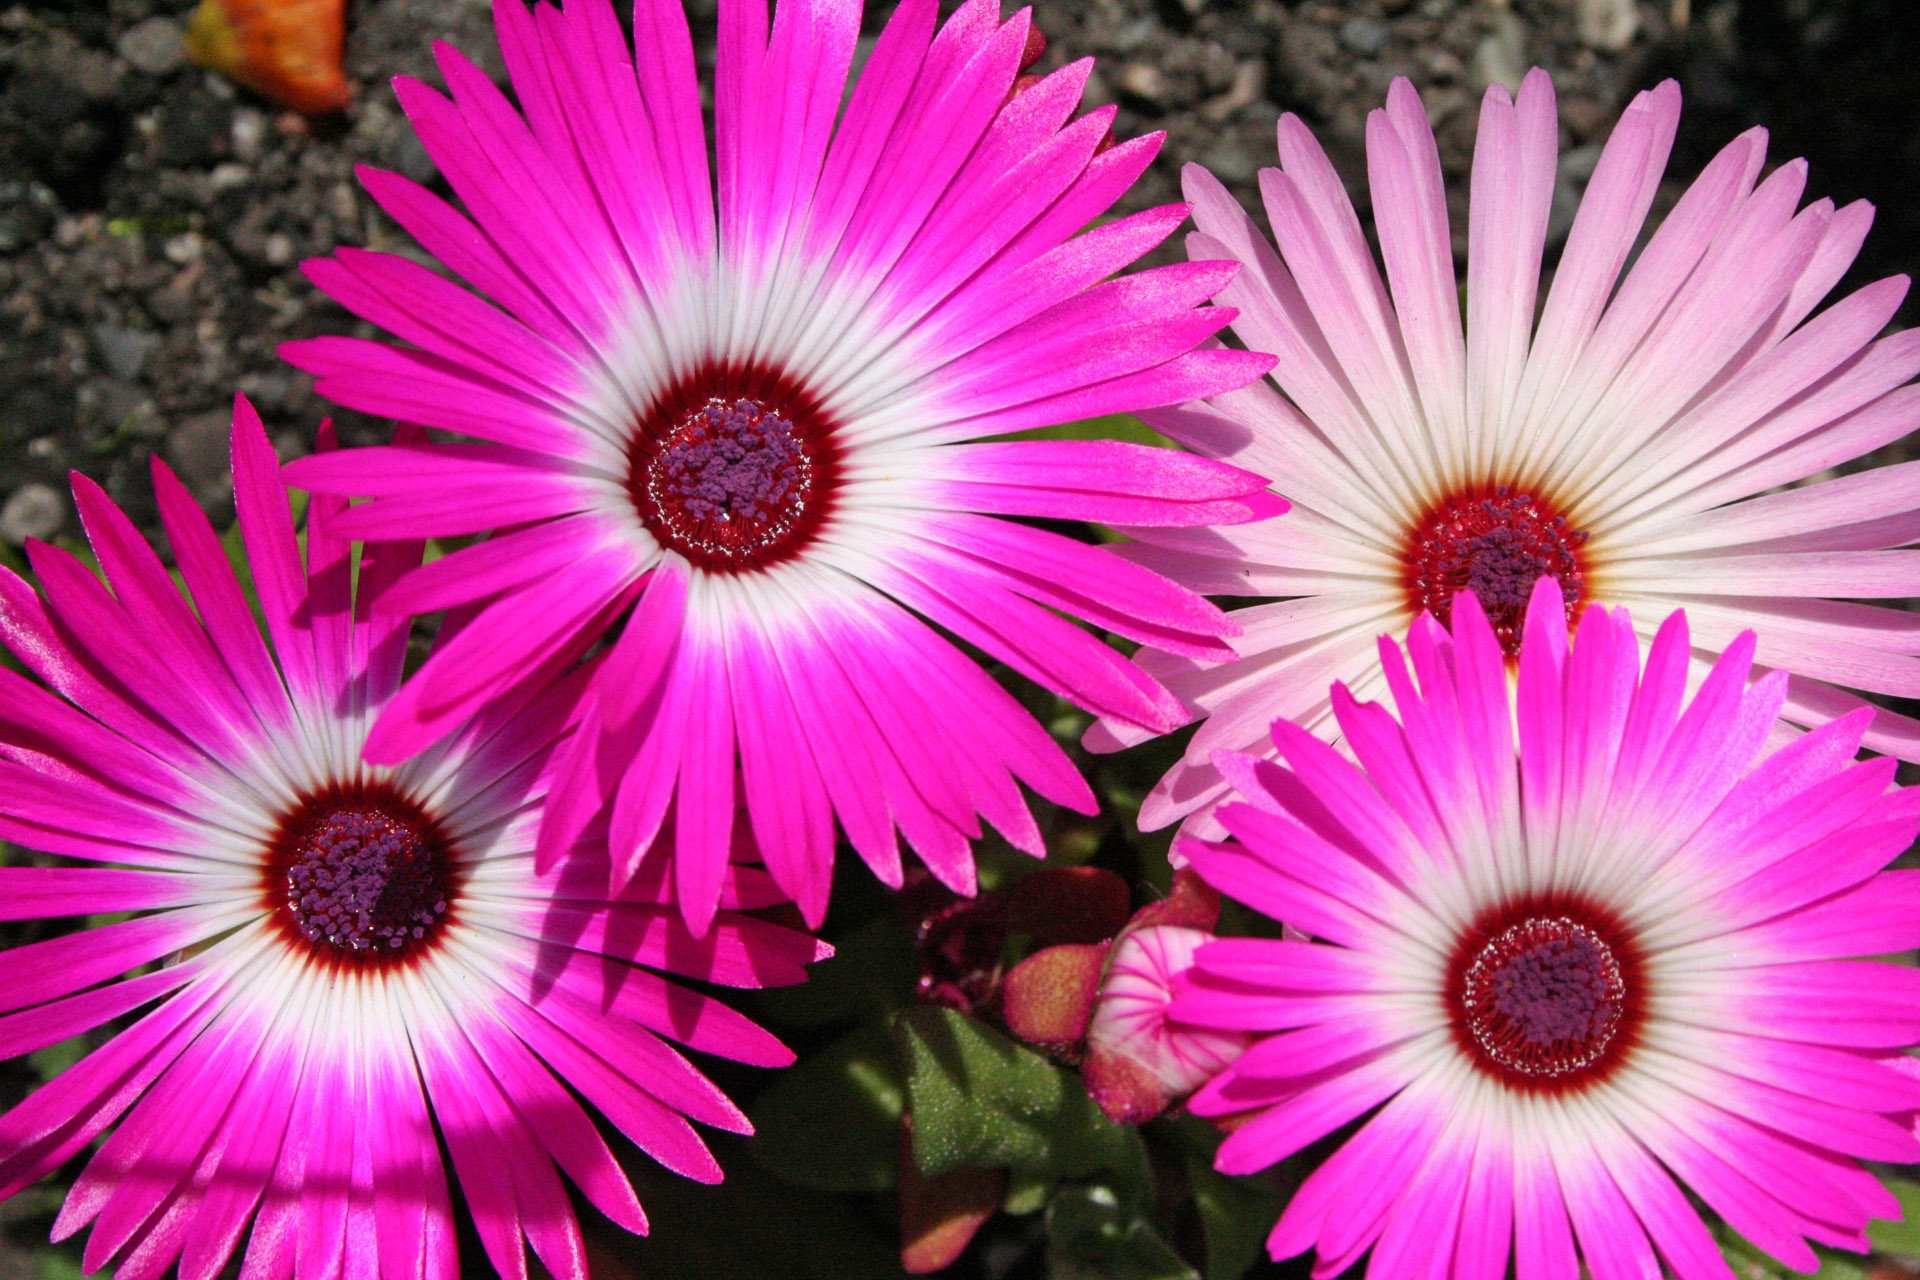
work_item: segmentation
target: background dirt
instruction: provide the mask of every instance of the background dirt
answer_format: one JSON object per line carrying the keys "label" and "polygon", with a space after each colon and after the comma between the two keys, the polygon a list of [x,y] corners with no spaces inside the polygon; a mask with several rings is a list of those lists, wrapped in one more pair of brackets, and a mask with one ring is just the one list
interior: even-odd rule
{"label": "background dirt", "polygon": [[[68,0],[0,8],[0,485],[0,547],[74,531],[65,473],[75,467],[101,480],[119,502],[150,518],[147,456],[162,452],[217,514],[226,498],[225,427],[234,390],[249,394],[289,453],[302,449],[325,407],[273,351],[285,339],[348,329],[352,321],[305,282],[297,263],[340,244],[411,247],[360,192],[351,170],[366,162],[432,181],[435,168],[402,120],[386,82],[397,73],[436,79],[429,43],[443,37],[499,72],[485,0],[359,0],[349,6],[348,69],[359,89],[354,103],[336,118],[309,123],[185,60],[181,0]],[[1196,159],[1250,199],[1257,168],[1273,162],[1273,122],[1286,109],[1310,123],[1364,198],[1363,120],[1397,74],[1414,80],[1435,119],[1459,223],[1478,99],[1490,81],[1514,82],[1532,64],[1550,68],[1559,86],[1563,150],[1555,235],[1563,234],[1601,141],[1632,93],[1674,75],[1687,101],[1669,195],[1736,131],[1758,122],[1776,131],[1775,158],[1805,153],[1813,162],[1810,197],[1871,198],[1882,212],[1855,277],[1864,280],[1907,268],[1920,235],[1920,47],[1905,0],[1692,0],[1567,0],[1039,0],[1036,17],[1051,41],[1044,66],[1096,54],[1089,103],[1118,102],[1120,136],[1165,129],[1162,157],[1125,201],[1133,209],[1178,198],[1178,166]],[[696,12],[694,24],[711,59],[711,16]],[[349,437],[372,427],[342,414]]]}

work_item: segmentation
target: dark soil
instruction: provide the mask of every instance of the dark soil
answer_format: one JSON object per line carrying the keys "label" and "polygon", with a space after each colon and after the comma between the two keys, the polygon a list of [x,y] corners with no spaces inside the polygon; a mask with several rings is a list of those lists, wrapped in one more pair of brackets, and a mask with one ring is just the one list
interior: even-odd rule
{"label": "dark soil", "polygon": [[[348,329],[352,321],[304,281],[297,264],[340,243],[408,247],[354,183],[353,166],[370,162],[431,181],[434,167],[402,120],[386,81],[402,72],[436,79],[429,42],[444,37],[498,71],[485,0],[361,0],[350,7],[348,65],[359,94],[340,116],[311,123],[185,60],[179,0],[68,0],[0,10],[0,396],[0,544],[73,532],[66,471],[85,470],[151,527],[147,457],[161,452],[219,515],[226,498],[224,427],[235,390],[251,396],[288,452],[301,450],[326,408],[273,352],[282,340]],[[1051,41],[1045,65],[1097,54],[1089,100],[1119,103],[1118,134],[1167,131],[1162,157],[1126,201],[1135,208],[1178,198],[1179,165],[1196,159],[1251,199],[1256,169],[1273,161],[1273,120],[1288,109],[1311,123],[1364,200],[1363,120],[1397,74],[1414,79],[1435,118],[1459,220],[1478,98],[1486,85],[1543,64],[1557,77],[1564,128],[1562,232],[1583,179],[1620,108],[1635,91],[1675,74],[1688,94],[1673,191],[1736,131],[1758,121],[1778,131],[1775,155],[1809,154],[1815,165],[1810,194],[1875,200],[1882,216],[1856,274],[1861,280],[1903,269],[1920,232],[1920,100],[1913,85],[1920,40],[1900,18],[1907,0],[1695,0],[1689,16],[1662,0],[1238,0],[1039,0],[1036,16]],[[342,414],[349,439],[376,427]]]}

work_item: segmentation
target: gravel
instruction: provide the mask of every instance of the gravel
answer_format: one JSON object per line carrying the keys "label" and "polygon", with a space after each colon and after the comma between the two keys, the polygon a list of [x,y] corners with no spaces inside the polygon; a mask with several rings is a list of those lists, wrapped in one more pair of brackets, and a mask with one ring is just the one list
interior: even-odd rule
{"label": "gravel", "polygon": [[[346,62],[359,90],[349,109],[329,120],[307,121],[185,60],[183,7],[156,0],[49,0],[0,9],[0,355],[0,502],[33,483],[64,489],[69,467],[84,469],[154,529],[146,461],[153,451],[202,472],[195,489],[222,502],[210,432],[239,386],[259,387],[268,421],[297,448],[328,409],[273,353],[285,339],[356,330],[355,322],[306,283],[297,264],[343,243],[411,252],[407,240],[360,195],[351,171],[365,162],[436,183],[435,166],[404,121],[385,82],[398,73],[438,82],[430,41],[445,37],[500,75],[485,0],[365,0],[352,6]],[[1815,160],[1812,195],[1878,195],[1886,221],[1920,234],[1908,191],[1920,191],[1912,41],[1879,0],[1695,0],[1688,29],[1675,29],[1668,0],[1232,0],[1038,0],[1035,19],[1051,41],[1042,69],[1096,54],[1088,104],[1117,103],[1119,136],[1165,130],[1164,150],[1123,207],[1129,210],[1179,199],[1179,165],[1196,158],[1229,183],[1257,214],[1256,171],[1273,162],[1273,121],[1288,109],[1313,126],[1350,182],[1364,182],[1364,120],[1398,74],[1414,79],[1436,120],[1456,227],[1461,225],[1476,100],[1487,83],[1513,84],[1536,62],[1556,74],[1567,159],[1553,226],[1563,232],[1597,145],[1634,91],[1676,73],[1690,95],[1676,179],[1751,120],[1778,117]],[[1774,72],[1784,64],[1845,70],[1819,95]],[[1876,275],[1900,267],[1905,246],[1882,230],[1869,243]],[[383,425],[336,412],[349,441],[375,439]],[[712,32],[709,0],[693,27]],[[1155,261],[1178,257],[1177,236]]]}

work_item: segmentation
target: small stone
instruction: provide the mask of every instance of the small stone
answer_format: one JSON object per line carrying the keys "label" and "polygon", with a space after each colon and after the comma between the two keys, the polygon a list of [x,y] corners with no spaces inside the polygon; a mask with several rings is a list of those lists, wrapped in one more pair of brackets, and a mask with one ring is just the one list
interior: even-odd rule
{"label": "small stone", "polygon": [[110,378],[98,378],[83,383],[75,393],[77,421],[90,436],[107,437],[124,434],[132,434],[152,438],[162,434],[164,430],[157,408],[146,390],[138,384]]}
{"label": "small stone", "polygon": [[[1231,185],[1252,183],[1263,164],[1271,163],[1271,147],[1264,152],[1257,146],[1244,143],[1233,135],[1223,133],[1199,158],[1199,163],[1222,182]],[[1270,138],[1271,130],[1270,126],[1266,131]]]}
{"label": "small stone", "polygon": [[125,381],[132,381],[138,378],[141,369],[152,350],[160,344],[159,335],[107,324],[93,326],[91,335],[96,352],[104,368],[116,378]]}
{"label": "small stone", "polygon": [[252,177],[252,172],[246,165],[234,162],[225,162],[215,167],[209,175],[210,185],[214,193],[231,190],[247,185]]}
{"label": "small stone", "polygon": [[1209,122],[1217,124],[1227,121],[1259,99],[1265,87],[1265,70],[1263,61],[1249,60],[1238,65],[1233,82],[1225,92],[1201,106],[1200,113]]}
{"label": "small stone", "polygon": [[1560,103],[1560,115],[1562,121],[1577,139],[1586,139],[1602,133],[1610,117],[1608,105],[1599,98],[1575,94],[1562,99]]}
{"label": "small stone", "polygon": [[1082,109],[1090,110],[1099,107],[1113,105],[1118,99],[1102,72],[1097,66],[1088,73],[1082,94]]}
{"label": "small stone", "polygon": [[30,539],[47,539],[59,530],[66,518],[65,501],[52,486],[39,482],[29,482],[14,490],[0,508],[0,536],[17,546]]}
{"label": "small stone", "polygon": [[351,223],[358,218],[359,208],[358,199],[353,187],[345,182],[337,182],[328,189],[323,198],[323,203],[326,210],[342,223]]}
{"label": "small stone", "polygon": [[235,110],[229,127],[232,152],[236,159],[248,163],[254,162],[262,155],[270,126],[266,114],[252,107],[240,107]]}
{"label": "small stone", "polygon": [[80,91],[83,97],[94,103],[108,103],[115,97],[118,87],[118,76],[112,61],[105,53],[91,48],[66,46],[62,43],[52,51],[53,59],[60,65],[63,78]]}
{"label": "small stone", "polygon": [[297,249],[292,237],[284,232],[274,232],[266,237],[264,247],[264,256],[268,263],[275,266],[284,266],[290,264],[296,255]]}
{"label": "small stone", "polygon": [[1465,68],[1460,59],[1450,51],[1438,48],[1431,48],[1422,51],[1420,57],[1427,71],[1429,79],[1436,82],[1444,82],[1456,80],[1464,74]]}
{"label": "small stone", "polygon": [[388,167],[408,178],[423,185],[431,182],[438,173],[437,165],[416,132],[410,128],[395,129],[385,150],[385,157]]}
{"label": "small stone", "polygon": [[1109,38],[1109,48],[1116,53],[1131,53],[1153,41],[1163,39],[1165,34],[1164,28],[1151,17],[1141,17],[1128,23]]}
{"label": "small stone", "polygon": [[1582,41],[1590,47],[1608,52],[1618,52],[1630,45],[1639,25],[1639,17],[1634,0],[1578,0],[1577,27]]}
{"label": "small stone", "polygon": [[230,411],[215,410],[190,416],[180,422],[168,436],[165,446],[167,459],[182,478],[202,500],[224,494],[230,488],[229,459]]}
{"label": "small stone", "polygon": [[1379,53],[1385,46],[1389,38],[1387,27],[1377,21],[1363,16],[1356,16],[1343,23],[1338,32],[1340,43],[1350,52],[1361,57],[1371,57]]}
{"label": "small stone", "polygon": [[168,238],[163,246],[163,252],[167,259],[176,265],[184,266],[200,260],[204,247],[204,240],[198,233],[190,231]]}
{"label": "small stone", "polygon": [[58,201],[51,189],[39,182],[0,181],[0,254],[14,253],[46,235],[57,215]]}
{"label": "small stone", "polygon": [[1495,19],[1492,31],[1480,40],[1474,49],[1472,61],[1472,76],[1476,89],[1484,89],[1496,83],[1505,86],[1510,93],[1516,93],[1527,71],[1525,27],[1520,18],[1510,10],[1502,10]]}
{"label": "small stone", "polygon": [[1568,149],[1561,154],[1558,164],[1559,176],[1565,181],[1583,188],[1597,168],[1603,148],[1597,143]]}
{"label": "small stone", "polygon": [[1118,85],[1121,92],[1132,97],[1154,104],[1164,103],[1171,95],[1172,87],[1166,76],[1153,64],[1146,62],[1129,62],[1119,70]]}
{"label": "small stone", "polygon": [[154,157],[163,167],[206,167],[226,157],[231,144],[231,127],[229,106],[210,95],[181,84],[167,96],[155,118]]}
{"label": "small stone", "polygon": [[120,57],[141,71],[154,76],[165,76],[181,68],[188,61],[182,28],[173,20],[163,17],[152,17],[126,30],[117,40],[116,49]]}
{"label": "small stone", "polygon": [[295,388],[295,381],[289,374],[276,370],[266,371],[254,371],[241,375],[237,387],[257,409],[270,412],[282,409],[291,401]]}

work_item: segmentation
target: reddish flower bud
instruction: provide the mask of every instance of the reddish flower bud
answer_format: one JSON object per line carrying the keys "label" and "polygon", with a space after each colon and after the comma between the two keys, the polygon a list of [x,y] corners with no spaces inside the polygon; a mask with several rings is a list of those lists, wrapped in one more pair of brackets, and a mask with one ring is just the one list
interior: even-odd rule
{"label": "reddish flower bud", "polygon": [[1087,1055],[1082,1071],[1091,1096],[1110,1118],[1128,1124],[1142,1124],[1202,1085],[1239,1055],[1251,1039],[1246,1033],[1195,1027],[1169,1021],[1167,1014],[1176,975],[1191,966],[1194,951],[1213,938],[1209,931],[1180,925],[1163,924],[1128,930],[1114,943],[1087,1032]]}

